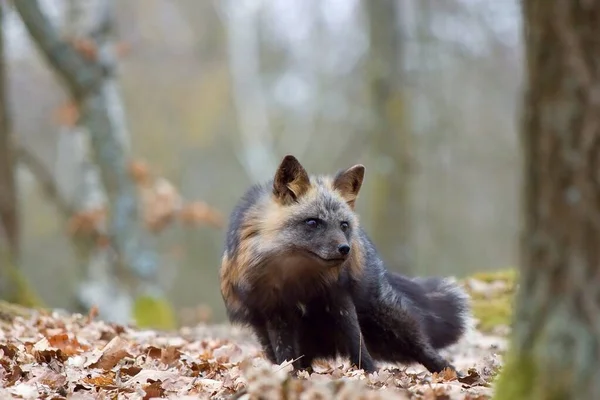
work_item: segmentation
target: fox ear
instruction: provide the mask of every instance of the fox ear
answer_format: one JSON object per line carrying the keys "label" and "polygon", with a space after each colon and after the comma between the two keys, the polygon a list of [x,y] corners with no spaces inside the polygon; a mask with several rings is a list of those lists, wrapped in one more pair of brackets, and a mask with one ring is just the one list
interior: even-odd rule
{"label": "fox ear", "polygon": [[299,162],[293,155],[286,155],[281,162],[276,172],[273,184],[273,193],[282,204],[289,204],[295,201],[307,192],[310,187],[310,180],[306,171]]}
{"label": "fox ear", "polygon": [[334,189],[338,190],[351,208],[354,209],[355,203],[363,181],[365,171],[365,167],[361,164],[357,164],[345,170],[340,172],[335,176],[333,185]]}

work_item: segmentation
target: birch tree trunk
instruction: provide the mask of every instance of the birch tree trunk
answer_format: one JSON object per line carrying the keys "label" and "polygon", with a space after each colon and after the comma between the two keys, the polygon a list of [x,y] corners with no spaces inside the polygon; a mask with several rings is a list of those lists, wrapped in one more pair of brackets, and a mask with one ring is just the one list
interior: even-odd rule
{"label": "birch tree trunk", "polygon": [[[107,198],[101,179],[101,172],[98,165],[94,162],[89,129],[80,119],[73,125],[64,125],[60,126],[55,169],[56,186],[77,214],[91,213],[108,209]],[[112,247],[98,246],[95,238],[81,235],[73,235],[75,255],[86,272],[77,292],[78,301],[87,309],[96,304],[103,318],[123,323],[129,319],[133,300],[126,287],[119,282],[117,271],[113,268],[114,254]],[[111,37],[113,25],[111,19],[111,2],[104,0],[67,0],[67,19],[60,35],[74,43],[89,43],[90,49],[95,49],[95,58],[103,62],[102,57],[112,57],[111,50],[112,42]],[[126,148],[130,145],[124,128],[115,132],[120,145]],[[105,77],[102,86],[117,85],[111,77]],[[118,95],[113,106],[107,101],[106,107],[122,107]],[[119,127],[123,127],[122,116],[116,118]],[[100,227],[102,233],[106,233],[106,225]]]}
{"label": "birch tree trunk", "polygon": [[406,127],[404,98],[401,88],[402,65],[399,61],[401,49],[397,26],[396,12],[398,4],[395,0],[366,1],[370,39],[367,66],[367,80],[373,118],[372,129],[374,165],[370,172],[374,185],[374,194],[371,206],[372,218],[372,233],[375,241],[393,268],[408,272],[412,264],[409,255],[409,244],[411,225],[410,211],[409,168],[410,131]]}
{"label": "birch tree trunk", "polygon": [[521,273],[510,355],[498,384],[496,398],[501,399],[600,399],[600,115],[600,40],[600,2],[562,0],[525,0],[523,4],[526,54],[528,73],[521,130],[525,158],[524,223],[522,235]]}
{"label": "birch tree trunk", "polygon": [[[42,13],[37,0],[15,2],[14,4],[34,42],[50,65],[65,84],[80,111],[80,125],[76,127],[80,134],[71,140],[80,140],[81,161],[86,163],[87,139],[92,150],[97,168],[89,165],[83,169],[82,181],[87,195],[78,199],[78,208],[94,208],[108,203],[109,212],[106,229],[110,247],[102,251],[95,248],[90,262],[91,282],[101,283],[87,285],[82,292],[87,305],[98,304],[101,317],[120,323],[130,323],[132,306],[130,298],[124,294],[124,288],[132,290],[134,294],[162,298],[162,291],[157,281],[158,257],[154,250],[153,238],[143,228],[138,206],[137,189],[128,169],[129,163],[129,147],[127,127],[116,81],[116,58],[110,38],[113,23],[112,2],[108,0],[73,1],[69,3],[71,12],[79,15],[71,15],[70,33],[94,40],[95,48],[94,60],[86,59],[69,44],[61,38]],[[109,272],[102,271],[108,264],[113,268]]]}

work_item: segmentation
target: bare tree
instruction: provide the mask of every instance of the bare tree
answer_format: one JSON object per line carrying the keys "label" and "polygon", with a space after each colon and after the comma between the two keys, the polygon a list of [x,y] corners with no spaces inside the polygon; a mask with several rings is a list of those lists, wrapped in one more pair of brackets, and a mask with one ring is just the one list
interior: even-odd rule
{"label": "bare tree", "polygon": [[[92,212],[98,220],[107,222],[95,224],[96,234],[93,248],[89,249],[92,258],[89,273],[95,274],[91,280],[97,285],[85,287],[84,293],[93,295],[87,299],[87,305],[97,304],[103,317],[121,322],[128,322],[131,317],[131,300],[124,294],[127,289],[136,293],[162,297],[161,289],[157,281],[158,257],[154,250],[152,237],[143,229],[138,203],[136,184],[129,172],[130,159],[127,127],[116,81],[116,66],[115,47],[111,40],[113,17],[112,1],[106,0],[82,2],[76,1],[69,2],[70,18],[66,33],[71,43],[63,40],[41,11],[37,1],[15,2],[15,6],[32,38],[45,58],[65,84],[73,100],[73,111],[79,124],[72,129],[73,137],[62,135],[66,148],[71,148],[78,157],[68,159],[76,164],[69,167],[81,167],[75,177],[84,187],[78,186],[78,192],[86,195],[78,198],[73,208],[79,212]],[[91,163],[88,151],[88,144],[93,150],[95,164]],[[107,265],[116,266],[116,269],[107,270]],[[120,298],[122,304],[114,306]],[[106,208],[111,209],[106,218]]]}
{"label": "bare tree", "polygon": [[528,70],[521,133],[524,150],[524,224],[521,238],[522,252],[520,287],[517,299],[511,351],[498,386],[497,399],[600,399],[600,297],[600,252],[600,187],[598,176],[600,165],[600,104],[597,99],[600,86],[600,72],[596,57],[600,57],[600,2],[525,0],[523,4],[526,57]]}

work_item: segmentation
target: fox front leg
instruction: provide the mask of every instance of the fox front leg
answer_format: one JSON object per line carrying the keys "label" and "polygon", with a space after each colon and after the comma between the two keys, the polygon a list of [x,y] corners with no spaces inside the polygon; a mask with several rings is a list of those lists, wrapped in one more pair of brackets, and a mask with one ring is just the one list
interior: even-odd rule
{"label": "fox front leg", "polygon": [[377,368],[371,355],[367,348],[363,337],[361,331],[358,318],[354,304],[349,296],[343,296],[341,300],[341,310],[336,317],[338,323],[339,329],[338,333],[341,337],[342,342],[346,343],[348,353],[351,363],[369,373],[377,371]]}
{"label": "fox front leg", "polygon": [[273,350],[275,361],[278,364],[288,361],[296,360],[298,357],[297,351],[298,347],[297,332],[295,324],[290,320],[281,316],[274,316],[269,319],[267,323],[267,331],[270,343]]}
{"label": "fox front leg", "polygon": [[255,333],[260,344],[266,357],[269,361],[273,363],[278,363],[275,354],[274,349],[272,345],[268,330],[265,322],[260,323],[255,326]]}

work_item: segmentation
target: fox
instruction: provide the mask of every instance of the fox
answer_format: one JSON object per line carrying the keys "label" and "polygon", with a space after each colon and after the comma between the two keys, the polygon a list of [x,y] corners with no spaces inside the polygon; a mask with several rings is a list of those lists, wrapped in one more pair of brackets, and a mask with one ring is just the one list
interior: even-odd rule
{"label": "fox", "polygon": [[365,176],[365,165],[358,164],[331,175],[309,175],[294,155],[288,154],[281,161],[272,179],[251,185],[238,201],[230,214],[219,273],[221,294],[230,323],[251,327],[266,358],[275,365],[291,361],[293,371],[311,370],[315,360],[345,357],[355,367],[369,373],[377,371],[379,363],[406,364],[421,363],[430,373],[457,369],[438,352],[457,342],[469,328],[471,320],[469,296],[454,278],[434,277],[410,277],[388,270],[373,242],[360,224],[355,205]]}

